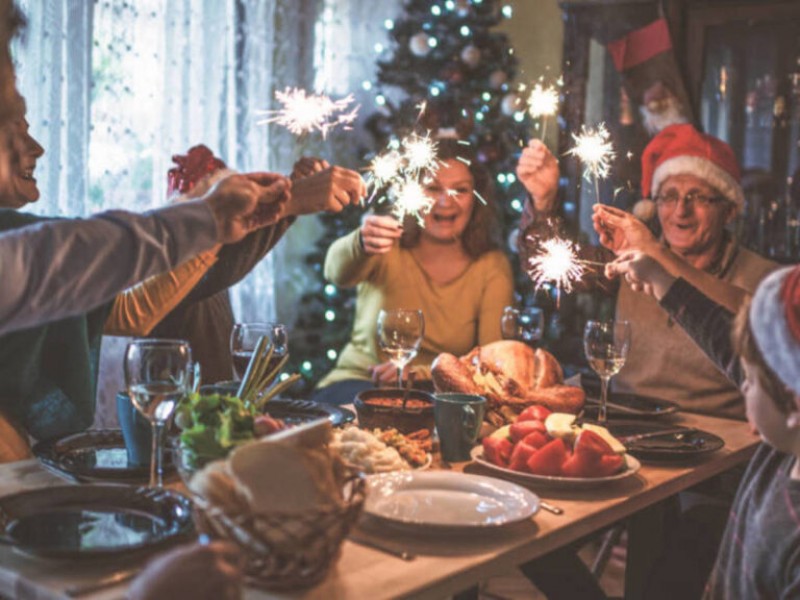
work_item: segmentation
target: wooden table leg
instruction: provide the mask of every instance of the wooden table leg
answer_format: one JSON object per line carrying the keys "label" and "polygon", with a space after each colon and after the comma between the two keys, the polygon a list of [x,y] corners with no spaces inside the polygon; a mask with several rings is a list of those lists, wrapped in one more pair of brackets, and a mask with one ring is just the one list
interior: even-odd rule
{"label": "wooden table leg", "polygon": [[632,515],[628,520],[628,534],[627,555],[625,573],[625,600],[637,600],[644,599],[646,588],[651,572],[663,549],[666,542],[666,517],[669,500],[655,504]]}

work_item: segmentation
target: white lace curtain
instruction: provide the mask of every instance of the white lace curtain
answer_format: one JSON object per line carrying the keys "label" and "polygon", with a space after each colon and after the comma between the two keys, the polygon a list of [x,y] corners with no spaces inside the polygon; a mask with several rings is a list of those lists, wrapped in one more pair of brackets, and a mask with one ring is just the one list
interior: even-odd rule
{"label": "white lace curtain", "polygon": [[[36,171],[43,198],[30,210],[49,215],[80,216],[108,208],[146,209],[165,203],[167,170],[171,165],[171,156],[203,142],[235,169],[266,169],[287,172],[299,152],[296,141],[284,131],[256,124],[256,110],[271,107],[274,90],[291,85],[324,90],[336,94],[359,92],[364,116],[373,110],[372,98],[361,90],[362,81],[373,78],[376,58],[372,48],[377,38],[385,43],[384,18],[395,16],[400,0],[77,0],[20,0],[30,24],[16,53],[20,87],[27,99],[30,129],[47,150]],[[239,318],[269,320],[275,313],[273,263],[281,258],[280,249],[269,256],[232,295]],[[357,166],[353,143],[315,147],[333,162]]]}

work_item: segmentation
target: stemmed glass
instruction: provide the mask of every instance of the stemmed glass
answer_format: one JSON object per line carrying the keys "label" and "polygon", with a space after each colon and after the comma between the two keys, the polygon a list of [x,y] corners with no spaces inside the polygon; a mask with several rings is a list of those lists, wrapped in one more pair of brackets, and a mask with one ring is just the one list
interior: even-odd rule
{"label": "stemmed glass", "polygon": [[504,310],[501,320],[501,331],[503,339],[511,339],[520,341],[532,346],[542,338],[544,326],[544,314],[541,308],[535,307],[525,307],[518,309],[508,305]]}
{"label": "stemmed glass", "polygon": [[288,336],[286,328],[283,324],[266,322],[266,323],[256,322],[252,323],[236,323],[233,328],[230,339],[230,347],[235,380],[239,381],[243,379],[253,353],[260,337],[265,336],[269,339],[274,349],[268,367],[269,371],[284,357],[288,350]]}
{"label": "stemmed glass", "polygon": [[624,366],[630,345],[631,331],[629,321],[588,321],[584,330],[584,348],[587,359],[591,367],[599,376],[601,380],[601,402],[598,417],[598,422],[605,423],[607,419],[607,402],[608,388],[611,377],[619,372]]}
{"label": "stemmed glass", "polygon": [[422,341],[424,333],[424,318],[421,310],[393,309],[395,310],[381,310],[377,319],[379,345],[389,356],[391,362],[397,367],[398,379],[398,387],[402,389],[403,372],[406,365],[416,356]]}
{"label": "stemmed glass", "polygon": [[191,390],[193,383],[193,368],[189,343],[181,340],[139,339],[129,343],[125,351],[124,367],[126,383],[131,400],[136,409],[152,424],[152,448],[149,486],[154,487],[163,487],[162,475],[163,431],[178,404]]}

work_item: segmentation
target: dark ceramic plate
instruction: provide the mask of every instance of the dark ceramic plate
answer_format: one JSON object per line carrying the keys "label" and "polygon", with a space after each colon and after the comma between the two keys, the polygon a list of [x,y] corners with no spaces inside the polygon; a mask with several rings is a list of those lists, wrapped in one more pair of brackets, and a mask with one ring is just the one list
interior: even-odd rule
{"label": "dark ceramic plate", "polygon": [[[149,477],[149,465],[132,465],[128,463],[128,458],[122,433],[118,428],[106,430],[92,430],[72,435],[56,440],[37,443],[33,448],[34,455],[46,466],[81,481],[95,481],[137,483],[147,484]],[[163,465],[165,476],[174,470],[170,453],[165,451]]]}
{"label": "dark ceramic plate", "polygon": [[[355,413],[345,408],[306,400],[286,399],[276,398],[268,402],[265,406],[265,412],[274,418],[280,419],[289,424],[298,424],[322,418],[328,418],[335,427],[351,422],[355,419]],[[223,382],[217,384],[201,386],[201,392],[208,393],[235,394],[238,389],[238,382]]]}
{"label": "dark ceramic plate", "polygon": [[172,491],[122,485],[99,484],[86,486],[75,485],[51,487],[28,491],[0,498],[0,541],[14,546],[27,553],[43,557],[65,559],[108,557],[155,550],[193,535],[190,499]]}
{"label": "dark ceramic plate", "polygon": [[673,432],[644,439],[628,441],[622,440],[629,453],[643,460],[654,461],[667,461],[686,460],[714,452],[724,447],[725,443],[723,439],[712,433],[664,423],[625,421],[607,423],[608,430],[617,438],[669,430]]}

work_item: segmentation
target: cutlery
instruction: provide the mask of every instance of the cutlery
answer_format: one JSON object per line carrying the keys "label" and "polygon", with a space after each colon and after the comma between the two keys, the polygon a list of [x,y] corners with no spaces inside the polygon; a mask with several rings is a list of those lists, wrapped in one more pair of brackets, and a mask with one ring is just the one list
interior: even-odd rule
{"label": "cutlery", "polygon": [[[619,412],[635,415],[641,415],[643,411],[623,405],[615,403],[612,401],[608,401],[606,405],[608,408],[612,408]],[[600,401],[593,398],[586,397],[585,404],[595,406],[600,406]]]}
{"label": "cutlery", "polygon": [[69,586],[64,590],[66,594],[71,597],[76,597],[88,594],[123,583],[131,579],[137,575],[139,571],[138,569],[132,569],[113,573],[107,576],[82,584],[76,584]]}
{"label": "cutlery", "polygon": [[563,515],[564,513],[563,509],[540,499],[540,507],[544,510],[556,515]]}
{"label": "cutlery", "polygon": [[625,444],[642,440],[670,435],[696,433],[698,430],[694,428],[689,428],[681,427],[679,428],[674,428],[644,433],[625,436],[616,436],[618,440]]}
{"label": "cutlery", "polygon": [[348,537],[349,540],[357,544],[381,551],[406,561],[411,561],[417,558],[415,555],[406,551],[397,550],[373,539],[367,538],[360,535],[351,533]]}

